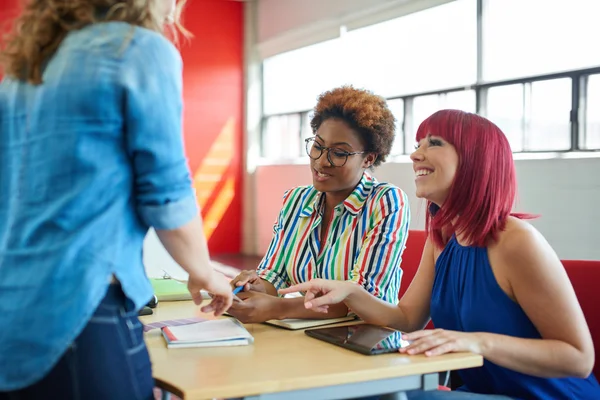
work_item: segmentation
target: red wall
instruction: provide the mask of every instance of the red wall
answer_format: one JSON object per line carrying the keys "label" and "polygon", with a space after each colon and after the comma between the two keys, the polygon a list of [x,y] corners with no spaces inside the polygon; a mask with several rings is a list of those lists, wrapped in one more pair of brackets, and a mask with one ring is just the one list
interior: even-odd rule
{"label": "red wall", "polygon": [[241,154],[243,143],[242,121],[243,109],[243,2],[228,0],[189,0],[184,14],[184,25],[195,37],[180,44],[184,65],[184,128],[187,152],[192,173],[196,175],[195,184],[209,236],[209,247],[212,253],[238,253],[241,249],[242,193],[242,159]]}
{"label": "red wall", "polygon": [[[182,40],[180,47],[184,63],[184,134],[186,150],[205,224],[205,232],[209,240],[209,247],[212,253],[239,253],[241,248],[242,194],[242,161],[241,152],[243,144],[242,119],[243,115],[243,2],[227,0],[190,0],[184,14],[184,25],[195,36],[188,40]],[[0,0],[0,28],[4,28],[6,20],[14,17],[19,0]]]}
{"label": "red wall", "polygon": [[[20,0],[0,0],[0,37],[5,33],[9,31],[12,26],[12,22],[14,18],[18,13],[18,7],[20,3]],[[0,69],[0,77],[2,76],[2,72]]]}

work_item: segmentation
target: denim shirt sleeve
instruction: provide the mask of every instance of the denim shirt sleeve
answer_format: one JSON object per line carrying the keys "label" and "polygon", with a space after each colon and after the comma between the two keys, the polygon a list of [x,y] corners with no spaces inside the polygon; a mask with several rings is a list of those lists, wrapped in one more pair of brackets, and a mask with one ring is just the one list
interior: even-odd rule
{"label": "denim shirt sleeve", "polygon": [[133,165],[136,203],[138,213],[146,224],[157,229],[174,229],[185,224],[198,215],[198,209],[184,152],[182,133],[182,61],[178,52],[172,44],[160,34],[137,28],[123,59],[122,77],[125,90],[125,129],[127,150]]}

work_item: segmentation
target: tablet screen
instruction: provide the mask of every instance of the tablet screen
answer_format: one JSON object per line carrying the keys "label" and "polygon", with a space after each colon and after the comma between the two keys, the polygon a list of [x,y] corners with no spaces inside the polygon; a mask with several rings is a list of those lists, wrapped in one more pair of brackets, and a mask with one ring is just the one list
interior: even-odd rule
{"label": "tablet screen", "polygon": [[402,339],[402,332],[386,328],[368,324],[358,325],[306,330],[305,333],[309,336],[335,344],[361,353],[370,355],[396,352],[399,348],[407,346],[409,342]]}

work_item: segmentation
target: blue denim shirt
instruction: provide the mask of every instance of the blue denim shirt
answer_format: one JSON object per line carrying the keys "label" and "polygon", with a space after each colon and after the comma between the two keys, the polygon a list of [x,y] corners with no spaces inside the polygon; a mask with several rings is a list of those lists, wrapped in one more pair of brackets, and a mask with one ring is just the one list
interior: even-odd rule
{"label": "blue denim shirt", "polygon": [[15,390],[29,385],[45,376],[82,330],[106,293],[112,274],[120,281],[126,295],[140,308],[150,299],[152,292],[142,261],[142,244],[148,228],[173,229],[191,221],[198,213],[182,141],[182,63],[178,51],[160,34],[124,23],[113,22],[92,25],[69,34],[45,67],[42,85],[36,86],[5,77],[0,87],[0,391]]}

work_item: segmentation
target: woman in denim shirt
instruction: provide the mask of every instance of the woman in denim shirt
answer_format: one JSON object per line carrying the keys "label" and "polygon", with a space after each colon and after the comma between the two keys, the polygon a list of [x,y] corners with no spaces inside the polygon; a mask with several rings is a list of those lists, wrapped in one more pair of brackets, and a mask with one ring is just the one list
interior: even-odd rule
{"label": "woman in denim shirt", "polygon": [[149,227],[154,227],[164,246],[189,275],[189,289],[197,303],[201,302],[200,288],[215,294],[213,302],[203,310],[220,314],[231,305],[232,295],[226,279],[211,269],[181,137],[182,101],[181,58],[173,46],[163,35],[163,26],[176,27],[175,0],[47,0],[27,2],[9,40],[1,47],[5,77],[0,86],[0,328],[0,399],[151,399],[153,384],[150,363],[136,311],[148,302],[153,294],[142,263],[142,244]]}

